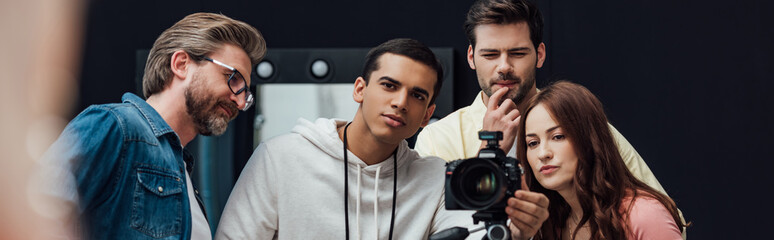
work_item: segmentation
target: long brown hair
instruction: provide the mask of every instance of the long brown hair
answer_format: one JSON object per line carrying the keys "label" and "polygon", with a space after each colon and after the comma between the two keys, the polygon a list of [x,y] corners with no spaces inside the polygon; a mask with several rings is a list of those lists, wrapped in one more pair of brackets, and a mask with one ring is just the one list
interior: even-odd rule
{"label": "long brown hair", "polygon": [[[610,130],[601,102],[587,89],[580,85],[564,81],[559,81],[542,90],[531,100],[528,108],[522,115],[522,123],[519,127],[517,149],[517,155],[525,169],[525,178],[530,190],[545,194],[550,200],[549,217],[542,226],[536,239],[560,239],[562,230],[566,227],[566,222],[571,213],[569,204],[555,191],[544,188],[536,179],[526,158],[525,120],[536,105],[541,104],[547,109],[553,119],[561,126],[579,158],[573,185],[584,214],[577,226],[589,223],[591,239],[626,239],[628,231],[628,215],[636,198],[641,195],[655,199],[662,203],[671,214],[681,231],[684,225],[679,216],[676,205],[669,197],[657,191],[634,177],[624,163]],[[573,240],[580,228],[576,228],[572,235]],[[630,196],[632,201],[621,201]],[[624,210],[621,206],[628,203]]]}

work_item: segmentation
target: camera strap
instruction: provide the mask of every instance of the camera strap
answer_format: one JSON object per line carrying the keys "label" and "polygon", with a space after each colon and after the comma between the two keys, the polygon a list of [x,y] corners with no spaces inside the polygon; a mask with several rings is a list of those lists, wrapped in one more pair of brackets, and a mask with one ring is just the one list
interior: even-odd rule
{"label": "camera strap", "polygon": [[[345,193],[344,197],[345,213],[345,219],[346,239],[349,240],[349,229],[348,206],[348,159],[347,148],[348,144],[347,137],[347,130],[351,122],[350,122],[345,125],[343,137],[344,171],[344,177]],[[393,153],[394,166],[393,177],[394,181],[393,190],[392,212],[390,224],[389,239],[391,240],[393,235],[394,220],[396,208],[396,201],[397,193],[396,189],[397,183],[397,147]],[[379,201],[376,198],[375,201]]]}

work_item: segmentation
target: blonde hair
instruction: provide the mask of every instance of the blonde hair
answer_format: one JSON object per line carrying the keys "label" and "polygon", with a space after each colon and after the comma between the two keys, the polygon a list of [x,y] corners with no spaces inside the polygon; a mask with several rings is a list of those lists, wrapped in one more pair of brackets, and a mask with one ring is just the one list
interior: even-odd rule
{"label": "blonde hair", "polygon": [[143,79],[143,94],[146,98],[161,91],[171,82],[172,74],[170,63],[172,54],[178,50],[182,50],[195,59],[213,52],[227,43],[240,47],[245,51],[254,66],[263,58],[266,52],[265,41],[258,30],[244,22],[232,19],[222,14],[204,13],[195,13],[187,16],[162,33],[156,40],[147,58]]}

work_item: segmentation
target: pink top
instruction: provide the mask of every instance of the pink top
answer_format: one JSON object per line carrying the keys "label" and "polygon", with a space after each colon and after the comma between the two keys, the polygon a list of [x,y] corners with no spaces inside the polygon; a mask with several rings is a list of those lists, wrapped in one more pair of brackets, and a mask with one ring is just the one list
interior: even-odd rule
{"label": "pink top", "polygon": [[[630,232],[628,238],[629,240],[650,239],[662,239],[666,240],[670,239],[681,240],[682,238],[680,230],[675,221],[664,205],[657,200],[646,196],[638,196],[633,206],[629,215]],[[623,207],[628,207],[629,198],[625,198]]]}

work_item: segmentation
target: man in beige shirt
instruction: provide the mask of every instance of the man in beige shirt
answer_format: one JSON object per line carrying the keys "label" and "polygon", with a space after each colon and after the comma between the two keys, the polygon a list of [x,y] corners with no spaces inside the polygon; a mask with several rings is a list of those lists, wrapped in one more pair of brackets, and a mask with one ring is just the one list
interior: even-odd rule
{"label": "man in beige shirt", "polygon": [[[422,155],[431,155],[440,157],[448,161],[475,157],[484,145],[477,135],[480,130],[502,131],[504,137],[499,146],[512,157],[517,127],[520,120],[520,111],[528,105],[529,99],[537,93],[535,82],[535,71],[542,66],[546,55],[546,48],[542,40],[542,16],[535,5],[525,0],[517,0],[501,2],[484,0],[475,2],[469,11],[464,26],[470,43],[467,53],[467,59],[470,66],[475,71],[482,90],[470,105],[454,112],[440,120],[425,127],[418,136],[414,149]],[[642,158],[625,138],[611,125],[610,127],[627,166],[636,177],[657,190],[665,192]]]}
{"label": "man in beige shirt", "polygon": [[[477,156],[479,150],[485,147],[484,143],[478,139],[478,132],[482,130],[503,132],[503,140],[499,145],[510,157],[515,157],[515,138],[520,119],[520,110],[526,109],[530,98],[536,94],[535,75],[537,68],[541,68],[546,56],[546,47],[542,40],[542,16],[536,5],[526,0],[495,1],[489,0],[480,0],[475,2],[469,11],[464,26],[470,44],[467,53],[467,58],[470,68],[475,70],[479,84],[482,90],[470,105],[454,112],[440,120],[425,127],[418,136],[414,149],[422,156],[437,156],[449,161],[469,158]],[[660,192],[666,193],[645,162],[632,146],[611,124],[611,130],[627,167],[637,178]]]}

